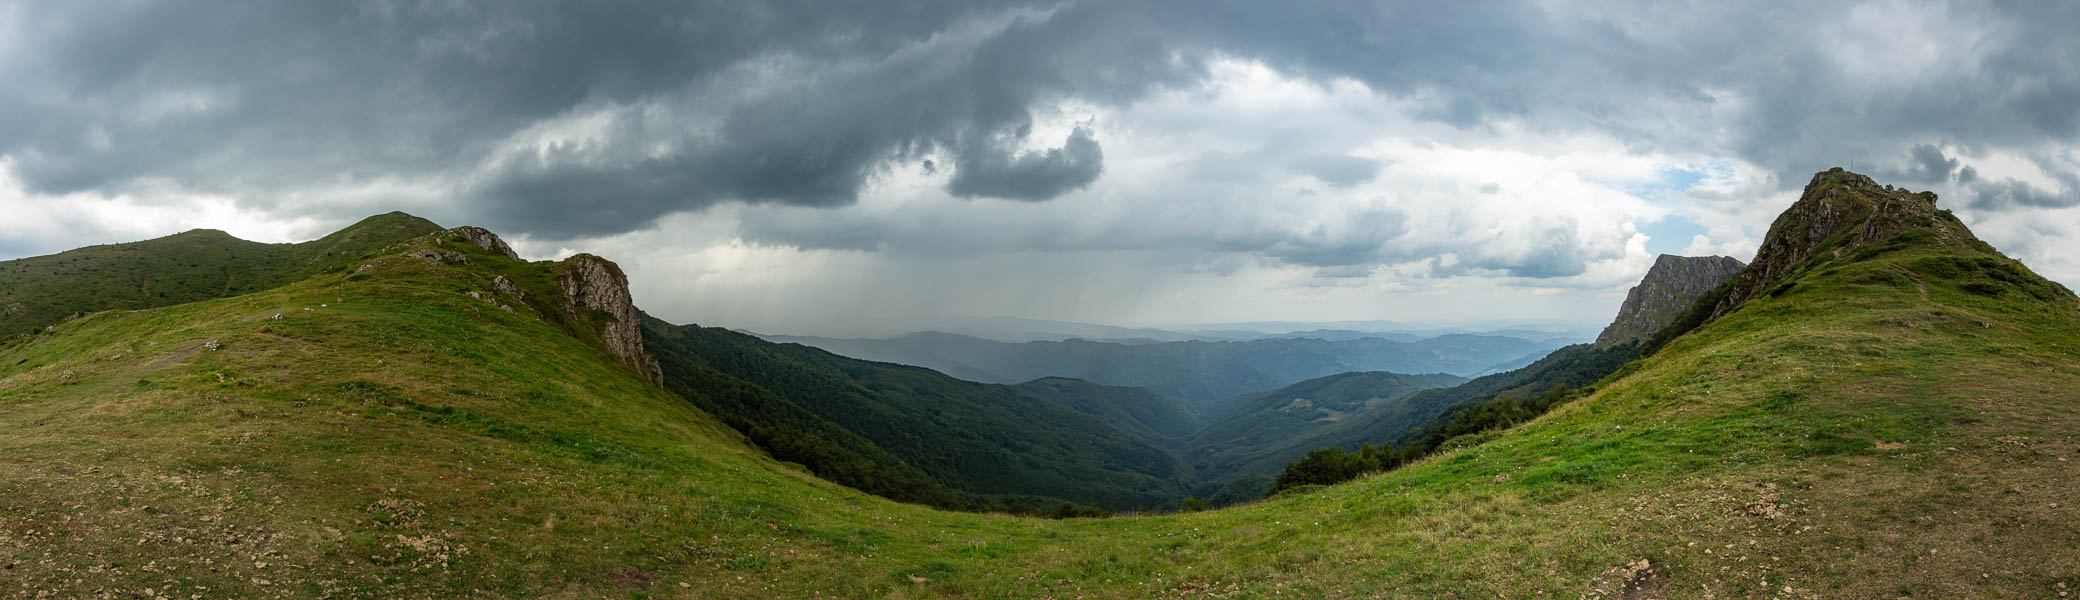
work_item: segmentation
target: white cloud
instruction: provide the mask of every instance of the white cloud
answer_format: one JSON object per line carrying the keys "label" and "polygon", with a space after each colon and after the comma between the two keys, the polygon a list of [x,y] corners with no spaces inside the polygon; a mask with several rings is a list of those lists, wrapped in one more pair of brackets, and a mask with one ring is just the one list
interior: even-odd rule
{"label": "white cloud", "polygon": [[183,193],[166,189],[142,189],[138,195],[124,194],[106,195],[88,192],[54,195],[31,193],[14,174],[12,160],[0,157],[0,214],[8,217],[0,220],[0,253],[25,256],[90,245],[136,241],[199,228],[219,229],[248,240],[268,242],[298,241],[312,229],[310,220],[284,219],[266,212],[242,209],[233,198]]}
{"label": "white cloud", "polygon": [[[348,17],[280,5],[257,13],[299,44],[269,48],[267,38],[206,35],[217,22],[170,5],[137,3],[114,10],[0,3],[0,212],[0,252],[20,256],[211,226],[265,241],[309,239],[365,215],[401,208],[444,223],[501,227],[530,258],[593,251],[628,265],[643,305],[672,319],[801,331],[965,313],[1144,323],[1541,315],[1603,320],[1660,250],[1747,257],[1811,172],[1851,161],[1889,183],[1932,187],[1985,239],[2055,278],[2080,282],[2080,267],[2065,249],[2080,237],[2080,209],[2059,207],[2080,171],[2072,146],[2080,109],[2072,8],[1901,2],[1623,5],[1538,0],[1533,7],[1443,2],[1384,15],[1370,6],[1239,6],[1230,13],[1099,2],[1004,10],[963,3],[856,4],[786,15],[754,5],[665,6],[677,15],[615,14],[627,5],[563,5],[580,19],[502,3]],[[1977,183],[1931,169],[1924,147],[1973,170]],[[962,163],[999,166],[980,186],[955,186]],[[682,35],[687,22],[733,22],[741,35]],[[1077,160],[1025,160],[1076,141]],[[78,48],[163,48],[148,57]],[[1028,200],[955,197],[954,187]]]}

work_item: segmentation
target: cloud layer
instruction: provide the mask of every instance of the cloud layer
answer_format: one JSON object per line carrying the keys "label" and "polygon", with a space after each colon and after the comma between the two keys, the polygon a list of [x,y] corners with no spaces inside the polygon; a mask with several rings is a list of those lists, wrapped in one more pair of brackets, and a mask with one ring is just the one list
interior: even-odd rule
{"label": "cloud layer", "polygon": [[[1141,2],[481,2],[207,6],[169,2],[0,4],[0,211],[40,217],[0,225],[0,251],[18,256],[211,224],[265,240],[303,237],[392,208],[506,231],[534,254],[615,250],[660,278],[724,277],[694,258],[803,271],[768,287],[710,286],[747,297],[966,289],[975,277],[1000,283],[1054,270],[1070,257],[1120,271],[1082,284],[1114,305],[972,292],[959,311],[1097,320],[1163,320],[1160,286],[1205,290],[1225,304],[1172,310],[1193,318],[1365,318],[1423,306],[1422,293],[1491,294],[1597,316],[1662,251],[1745,253],[1809,174],[1837,164],[1938,193],[1988,240],[2068,284],[2080,279],[2080,262],[2055,250],[2080,241],[2080,40],[2066,32],[2080,8],[2066,3],[1444,3],[1156,1]],[[807,311],[660,290],[645,303],[680,320],[785,321]]]}

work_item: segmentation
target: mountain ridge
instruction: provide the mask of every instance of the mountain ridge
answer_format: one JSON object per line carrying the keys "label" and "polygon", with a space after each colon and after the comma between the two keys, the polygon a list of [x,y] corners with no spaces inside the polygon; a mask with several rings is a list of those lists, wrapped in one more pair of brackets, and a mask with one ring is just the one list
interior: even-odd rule
{"label": "mountain ridge", "polygon": [[81,313],[101,310],[150,308],[263,290],[297,281],[369,256],[382,247],[442,229],[437,224],[399,211],[371,216],[321,238],[298,243],[272,244],[243,240],[217,229],[196,229],[143,241],[90,246],[50,255],[0,261],[0,335],[19,335]]}

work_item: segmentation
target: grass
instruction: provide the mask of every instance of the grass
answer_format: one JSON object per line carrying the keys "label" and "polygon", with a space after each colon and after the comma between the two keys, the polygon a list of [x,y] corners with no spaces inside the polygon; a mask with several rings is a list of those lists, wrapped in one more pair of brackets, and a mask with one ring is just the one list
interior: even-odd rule
{"label": "grass", "polygon": [[750,450],[734,432],[654,386],[530,305],[508,314],[461,292],[487,289],[494,272],[549,294],[533,267],[470,252],[473,268],[391,257],[361,276],[329,275],[263,293],[155,309],[91,314],[0,350],[0,596],[333,597],[893,597],[897,598],[1414,597],[2050,597],[2080,585],[2080,479],[2072,475],[2080,454],[2080,317],[2070,296],[2047,303],[2022,288],[1991,296],[1964,286],[2000,279],[1961,268],[1957,280],[1913,270],[1952,251],[1911,247],[1808,273],[1782,294],[1759,298],[1598,384],[1595,391],[1530,423],[1382,475],[1218,511],[1062,521],[940,511],[888,501],[822,482]]}
{"label": "grass", "polygon": [[218,230],[195,230],[142,242],[94,246],[46,256],[0,261],[0,336],[10,337],[33,332],[82,312],[158,307],[249,293],[274,288],[361,261],[379,248],[442,229],[436,224],[402,213],[395,212],[371,217],[323,238],[295,244],[271,244],[242,240]]}

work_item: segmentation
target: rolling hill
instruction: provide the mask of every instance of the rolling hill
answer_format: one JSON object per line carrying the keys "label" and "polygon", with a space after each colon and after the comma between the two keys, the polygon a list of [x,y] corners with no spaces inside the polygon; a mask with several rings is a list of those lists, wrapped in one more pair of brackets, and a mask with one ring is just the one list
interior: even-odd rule
{"label": "rolling hill", "polygon": [[[1983,245],[1924,200],[1834,170],[1820,175],[1769,238],[1810,240],[1780,248],[1767,244],[1712,316],[1593,384],[1589,392],[1515,428],[1483,432],[1388,473],[1215,511],[1069,521],[943,511],[872,496],[822,481],[756,450],[705,410],[654,384],[641,367],[612,352],[601,328],[621,323],[571,309],[558,317],[498,295],[498,305],[462,292],[494,289],[496,273],[562,311],[549,268],[389,256],[366,271],[324,275],[270,290],[167,307],[104,311],[0,343],[0,560],[7,594],[52,597],[2056,597],[2080,586],[2080,299]],[[1830,225],[1795,217],[1831,214]]]}
{"label": "rolling hill", "polygon": [[298,244],[271,244],[242,240],[218,230],[194,230],[148,241],[87,247],[58,254],[0,262],[0,336],[30,332],[73,315],[103,310],[157,307],[240,294],[273,288],[363,259],[376,250],[400,241],[442,230],[437,224],[399,212],[371,217],[323,238]]}

